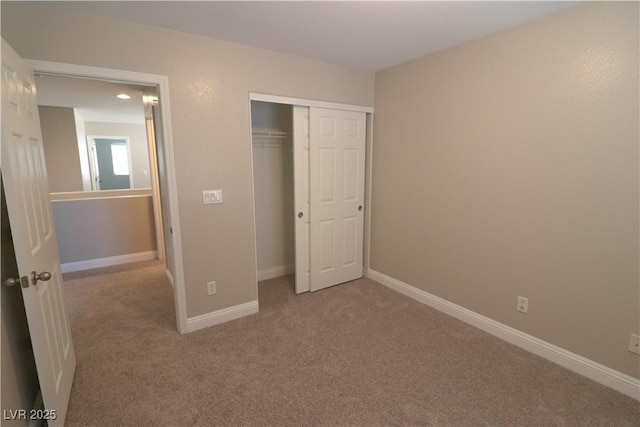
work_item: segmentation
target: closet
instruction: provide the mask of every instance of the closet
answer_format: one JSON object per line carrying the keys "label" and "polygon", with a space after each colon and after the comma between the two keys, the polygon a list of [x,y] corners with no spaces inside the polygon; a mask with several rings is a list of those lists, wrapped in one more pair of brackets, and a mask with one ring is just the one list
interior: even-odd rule
{"label": "closet", "polygon": [[294,272],[294,260],[293,179],[293,151],[292,105],[280,104],[252,101],[251,109],[254,189],[255,219],[258,274],[258,280],[265,280]]}
{"label": "closet", "polygon": [[252,122],[252,138],[258,269],[258,281],[296,271],[296,293],[314,291],[361,277],[363,269],[365,151],[367,127],[366,113],[362,111],[263,102],[254,100],[251,104]]}

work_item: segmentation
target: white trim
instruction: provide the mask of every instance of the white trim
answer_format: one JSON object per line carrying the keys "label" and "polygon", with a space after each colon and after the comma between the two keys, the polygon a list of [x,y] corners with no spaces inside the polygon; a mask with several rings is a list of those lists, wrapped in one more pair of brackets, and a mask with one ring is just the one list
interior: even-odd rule
{"label": "white trim", "polygon": [[295,271],[295,265],[293,264],[284,265],[265,269],[257,271],[257,280],[260,281],[266,280],[294,273]]}
{"label": "white trim", "polygon": [[258,281],[259,281],[257,269],[258,252],[257,243],[257,232],[256,211],[255,188],[254,152],[252,137],[253,131],[251,100],[248,101],[248,114],[249,120],[248,124],[249,136],[251,142],[250,147],[250,170],[251,180],[252,220],[252,233],[254,248],[254,255],[252,269],[255,273],[255,287],[256,303],[258,300],[259,296]]}
{"label": "white trim", "polygon": [[51,202],[83,200],[94,200],[119,198],[138,197],[152,197],[152,189],[129,189],[127,190],[112,190],[90,191],[66,192],[50,193],[49,198]]}
{"label": "white trim", "polygon": [[271,102],[271,103],[295,105],[340,110],[344,110],[358,112],[373,113],[373,107],[361,106],[314,100],[281,96],[250,92],[249,95],[251,101]]}
{"label": "white trim", "polygon": [[364,250],[363,262],[364,272],[370,268],[371,236],[372,201],[373,152],[373,113],[371,113],[366,115],[367,125],[367,133],[365,155],[365,197],[364,204],[365,208],[364,217],[364,238],[363,240]]}
{"label": "white trim", "polygon": [[[155,125],[153,117],[153,107],[150,105],[151,117],[147,117],[145,112],[145,127],[147,139],[147,143],[149,162],[150,177],[152,189],[152,198],[154,221],[158,254],[159,260],[164,261],[166,256],[165,251],[164,233],[162,217],[162,212],[160,188],[160,182],[158,170],[158,163],[157,148],[155,136]],[[145,110],[147,109],[145,105]]]}
{"label": "white trim", "polygon": [[365,273],[366,277],[422,303],[454,317],[506,341],[557,364],[635,399],[640,401],[640,380],[634,378],[562,348],[554,345],[518,330],[498,322],[441,298],[419,289],[372,269],[368,269]]}
{"label": "white trim", "polygon": [[259,309],[259,305],[257,300],[251,302],[238,305],[187,319],[186,332],[188,333],[209,327],[250,315],[258,313]]}
{"label": "white trim", "polygon": [[175,288],[175,284],[173,276],[168,268],[167,270],[166,268],[166,277],[169,283],[174,290]]}
{"label": "white trim", "polygon": [[64,273],[87,270],[97,268],[112,266],[116,265],[149,260],[156,259],[157,257],[157,251],[147,251],[136,253],[128,254],[109,257],[80,261],[61,264],[61,272]]}
{"label": "white trim", "polygon": [[166,164],[167,188],[168,197],[167,205],[170,212],[173,246],[173,253],[175,288],[174,296],[177,326],[178,332],[182,334],[186,333],[187,327],[186,294],[185,290],[181,235],[175,165],[170,108],[170,95],[168,76],[88,66],[36,60],[24,60],[36,72],[55,75],[82,77],[118,82],[127,82],[151,86],[157,86],[160,105],[164,151]]}

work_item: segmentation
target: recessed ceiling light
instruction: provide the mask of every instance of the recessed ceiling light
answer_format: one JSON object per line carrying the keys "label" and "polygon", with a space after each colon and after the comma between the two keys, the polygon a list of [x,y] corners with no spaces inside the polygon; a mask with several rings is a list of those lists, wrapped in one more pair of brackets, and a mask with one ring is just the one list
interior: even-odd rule
{"label": "recessed ceiling light", "polygon": [[129,99],[132,98],[128,95],[124,93],[122,93],[117,95],[117,98],[122,99]]}

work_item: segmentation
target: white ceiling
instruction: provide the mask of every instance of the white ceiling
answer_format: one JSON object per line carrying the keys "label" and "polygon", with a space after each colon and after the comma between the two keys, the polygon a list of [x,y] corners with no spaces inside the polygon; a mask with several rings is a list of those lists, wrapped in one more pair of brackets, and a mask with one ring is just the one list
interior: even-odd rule
{"label": "white ceiling", "polygon": [[[63,77],[46,75],[36,75],[36,82],[38,105],[76,108],[83,119],[90,122],[135,123],[145,123],[143,95],[155,95],[156,89],[152,87],[139,86],[130,84],[121,84],[87,79]],[[121,93],[126,93],[132,97],[128,100],[121,100],[115,96]]]}
{"label": "white ceiling", "polygon": [[351,1],[188,1],[71,1],[67,2],[48,2],[48,4],[84,13],[96,14],[200,35],[331,62],[370,71],[378,71],[412,59],[559,11],[577,3],[569,1]]}

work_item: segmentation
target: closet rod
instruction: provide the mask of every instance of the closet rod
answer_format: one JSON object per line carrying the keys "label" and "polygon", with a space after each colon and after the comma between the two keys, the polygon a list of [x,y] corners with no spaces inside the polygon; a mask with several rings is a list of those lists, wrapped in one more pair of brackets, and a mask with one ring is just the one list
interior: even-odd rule
{"label": "closet rod", "polygon": [[287,132],[277,131],[252,131],[252,136],[256,137],[267,138],[278,138],[276,139],[286,138],[290,136],[291,134]]}

